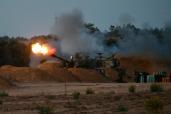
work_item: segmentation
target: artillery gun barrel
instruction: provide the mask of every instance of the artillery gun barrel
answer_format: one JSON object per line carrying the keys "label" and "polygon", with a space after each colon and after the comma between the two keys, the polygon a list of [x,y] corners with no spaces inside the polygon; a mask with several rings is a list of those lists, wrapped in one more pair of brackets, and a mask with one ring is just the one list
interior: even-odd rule
{"label": "artillery gun barrel", "polygon": [[69,63],[71,62],[67,60],[54,54],[51,55],[51,56],[56,58],[63,62],[68,63]]}

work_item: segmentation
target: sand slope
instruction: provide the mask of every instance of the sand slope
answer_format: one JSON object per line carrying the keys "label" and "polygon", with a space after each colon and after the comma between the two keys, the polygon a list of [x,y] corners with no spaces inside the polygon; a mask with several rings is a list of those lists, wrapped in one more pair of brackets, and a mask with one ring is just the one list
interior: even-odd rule
{"label": "sand slope", "polygon": [[0,76],[0,89],[4,89],[7,88],[15,86],[9,81]]}
{"label": "sand slope", "polygon": [[[0,78],[2,78],[5,80],[12,82],[35,82],[48,81],[63,82],[67,81],[68,82],[111,82],[113,79],[110,74],[106,77],[101,74],[95,70],[91,69],[77,68],[72,68],[66,69],[68,68],[62,68],[56,63],[45,63],[40,65],[36,68],[26,67],[17,67],[9,65],[7,65],[0,67]],[[4,82],[5,84],[5,81]]]}
{"label": "sand slope", "polygon": [[110,80],[101,74],[99,73],[95,70],[91,69],[77,68],[69,68],[68,70],[72,72],[81,82],[112,82]]}
{"label": "sand slope", "polygon": [[17,67],[6,65],[7,66],[3,66],[0,68],[0,72],[1,76],[2,77],[10,81],[23,82],[28,82],[33,81],[31,82],[38,81],[53,81],[53,79],[52,79],[50,74],[49,76],[49,73],[42,70],[36,68],[24,67]]}
{"label": "sand slope", "polygon": [[65,68],[60,68],[58,64],[54,63],[46,63],[39,65],[39,67],[38,68],[49,73],[52,77],[53,79],[58,81],[61,82],[67,81],[71,82],[75,82],[79,81],[79,79],[75,77],[72,73],[73,72],[71,72]]}

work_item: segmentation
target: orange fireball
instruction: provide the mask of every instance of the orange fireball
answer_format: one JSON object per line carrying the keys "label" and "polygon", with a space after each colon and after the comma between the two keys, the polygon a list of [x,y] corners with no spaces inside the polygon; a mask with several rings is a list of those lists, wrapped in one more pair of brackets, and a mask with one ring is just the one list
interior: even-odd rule
{"label": "orange fireball", "polygon": [[36,54],[50,55],[54,54],[56,52],[55,48],[51,48],[51,47],[45,44],[42,44],[42,45],[39,43],[34,43],[36,44],[32,44],[32,52]]}

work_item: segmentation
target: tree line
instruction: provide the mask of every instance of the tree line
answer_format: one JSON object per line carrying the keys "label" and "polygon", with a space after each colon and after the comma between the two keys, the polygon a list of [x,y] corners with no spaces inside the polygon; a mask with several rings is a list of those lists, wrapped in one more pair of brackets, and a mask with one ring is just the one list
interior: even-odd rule
{"label": "tree line", "polygon": [[[45,40],[45,41],[49,39],[52,40],[56,40],[59,38],[54,38],[54,36],[52,35],[44,35],[40,36],[35,36],[30,39],[22,37],[15,37],[17,38],[5,36],[0,37],[0,66],[5,65],[12,65],[21,67],[24,66],[29,66],[31,50],[30,45],[33,41],[41,40]],[[93,24],[91,23],[86,23],[85,26],[86,29],[89,34],[95,34],[99,33],[103,34],[105,38],[103,42],[104,42],[104,45],[109,46],[109,47],[113,45],[117,46],[118,45],[119,47],[118,41],[124,38],[129,32],[124,32],[126,31],[130,31],[136,34],[142,33],[142,31],[146,31],[146,33],[149,33],[153,35],[162,43],[162,40],[166,37],[164,36],[170,37],[171,35],[171,27],[155,28],[144,29],[138,28],[132,24],[128,24],[123,26],[117,26],[111,25],[108,30],[104,31],[106,32],[101,32],[99,28]]]}

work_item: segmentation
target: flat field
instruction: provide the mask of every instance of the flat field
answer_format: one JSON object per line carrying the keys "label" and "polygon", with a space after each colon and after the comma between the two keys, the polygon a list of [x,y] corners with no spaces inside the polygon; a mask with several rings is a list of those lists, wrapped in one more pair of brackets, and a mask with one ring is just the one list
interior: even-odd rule
{"label": "flat field", "polygon": [[[163,112],[162,110],[161,114],[171,114],[171,83],[164,83],[160,84],[164,87],[164,92],[155,93],[151,93],[149,87],[150,89],[150,84],[125,83],[66,83],[44,82],[37,83],[16,83],[16,87],[11,88],[3,90],[10,96],[1,96],[0,99],[1,103],[0,104],[0,114],[39,114],[40,107],[47,108],[47,107],[55,114],[148,114],[144,108],[144,102],[151,97],[158,96],[162,101],[164,105]],[[131,85],[135,85],[136,89],[135,93],[128,93],[128,89]],[[80,96],[78,99],[74,99],[72,94],[75,92],[80,92]],[[93,90],[94,94],[86,94],[87,87]],[[119,107],[125,108],[120,110]]]}

